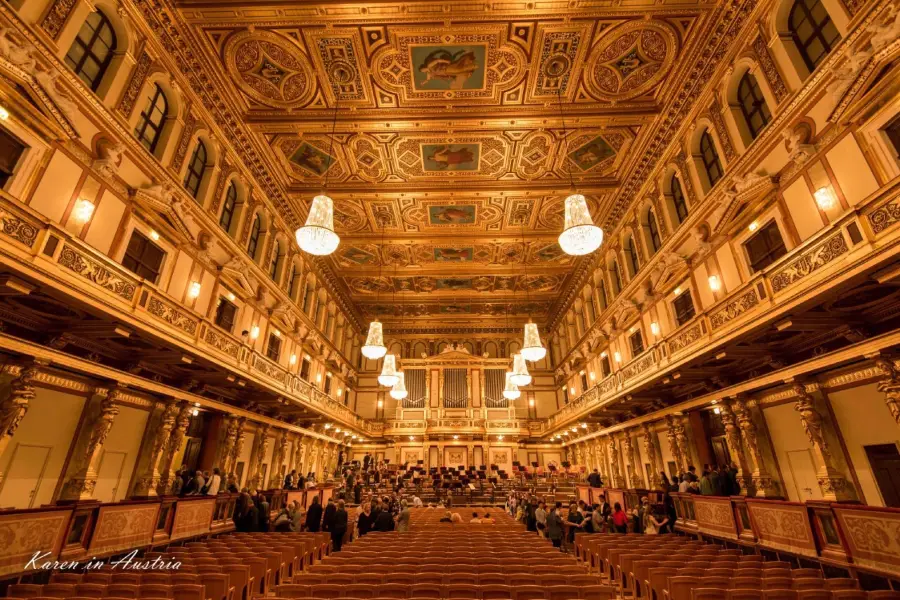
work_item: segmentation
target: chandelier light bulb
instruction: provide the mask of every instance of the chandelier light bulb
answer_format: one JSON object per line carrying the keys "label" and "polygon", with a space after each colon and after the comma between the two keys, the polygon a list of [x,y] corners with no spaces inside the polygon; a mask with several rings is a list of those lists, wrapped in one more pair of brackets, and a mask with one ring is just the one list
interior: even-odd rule
{"label": "chandelier light bulb", "polygon": [[603,241],[603,230],[594,224],[587,205],[586,198],[582,194],[573,193],[565,199],[565,218],[564,229],[558,239],[559,244],[566,254],[577,256],[589,254],[599,248]]}
{"label": "chandelier light bulb", "polygon": [[333,200],[328,196],[323,194],[314,197],[310,209],[305,225],[296,231],[296,240],[299,247],[304,251],[312,255],[323,256],[329,255],[337,249],[340,239],[334,230]]}
{"label": "chandelier light bulb", "polygon": [[821,210],[826,211],[831,210],[835,205],[835,198],[832,190],[828,187],[821,187],[814,192],[814,196],[817,204]]}
{"label": "chandelier light bulb", "polygon": [[378,381],[381,386],[392,387],[398,382],[399,378],[398,372],[396,368],[396,357],[392,354],[387,354],[384,358],[383,365],[381,373],[378,377]]}
{"label": "chandelier light bulb", "polygon": [[524,356],[518,353],[513,356],[513,370],[510,378],[513,383],[520,387],[530,385],[532,378],[528,371]]}
{"label": "chandelier light bulb", "polygon": [[78,224],[84,224],[88,222],[94,214],[95,208],[95,204],[88,199],[80,198],[75,203],[72,213],[73,220]]}
{"label": "chandelier light bulb", "polygon": [[507,371],[505,375],[505,387],[503,391],[503,397],[509,400],[514,400],[520,397],[521,393],[515,383],[511,381],[512,372]]}
{"label": "chandelier light bulb", "polygon": [[376,360],[382,357],[386,354],[387,350],[383,342],[383,333],[382,324],[377,320],[370,323],[365,345],[361,349],[362,355],[369,359]]}
{"label": "chandelier light bulb", "polygon": [[540,338],[537,324],[529,321],[524,327],[524,341],[521,353],[527,361],[534,362],[542,360],[546,355],[546,349],[542,346]]}
{"label": "chandelier light bulb", "polygon": [[397,374],[397,381],[393,386],[390,392],[391,397],[397,400],[402,400],[408,396],[408,392],[405,385],[405,377],[402,371]]}

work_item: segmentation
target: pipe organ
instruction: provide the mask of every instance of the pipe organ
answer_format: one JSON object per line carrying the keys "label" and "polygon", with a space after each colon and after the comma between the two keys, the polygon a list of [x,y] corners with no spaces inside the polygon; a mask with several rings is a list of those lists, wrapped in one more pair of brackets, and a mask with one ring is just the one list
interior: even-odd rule
{"label": "pipe organ", "polygon": [[468,369],[460,368],[445,368],[443,371],[443,404],[444,408],[468,408],[469,392]]}

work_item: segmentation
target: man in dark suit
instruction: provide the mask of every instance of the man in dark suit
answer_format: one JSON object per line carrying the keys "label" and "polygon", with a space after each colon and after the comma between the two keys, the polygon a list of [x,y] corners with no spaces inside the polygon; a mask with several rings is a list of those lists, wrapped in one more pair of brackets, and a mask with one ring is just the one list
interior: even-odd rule
{"label": "man in dark suit", "polygon": [[381,510],[375,520],[373,530],[381,532],[394,531],[394,519],[392,513],[388,510]]}
{"label": "man in dark suit", "polygon": [[[345,504],[344,500],[339,500],[335,511],[332,516],[331,531],[331,535],[333,547],[333,551],[337,552],[341,550],[343,538],[346,533],[348,526],[348,514],[345,508]],[[333,507],[333,504],[330,500],[329,507]],[[327,516],[327,508],[326,513]]]}
{"label": "man in dark suit", "polygon": [[600,475],[596,467],[588,477],[588,481],[591,487],[599,488],[602,487],[602,480]]}
{"label": "man in dark suit", "polygon": [[324,513],[322,528],[323,531],[328,532],[333,530],[336,508],[333,498],[329,498]]}
{"label": "man in dark suit", "polygon": [[371,457],[370,457],[369,453],[366,453],[363,460],[363,469],[364,471],[368,471],[369,465],[371,461]]}
{"label": "man in dark suit", "polygon": [[313,498],[312,503],[308,509],[306,519],[306,526],[308,531],[313,532],[318,532],[321,526],[323,509],[317,496]]}

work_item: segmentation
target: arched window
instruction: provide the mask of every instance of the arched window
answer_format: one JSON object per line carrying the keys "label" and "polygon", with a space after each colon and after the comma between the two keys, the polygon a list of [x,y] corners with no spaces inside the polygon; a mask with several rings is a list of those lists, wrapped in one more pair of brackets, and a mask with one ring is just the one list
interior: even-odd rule
{"label": "arched window", "polygon": [[620,272],[617,261],[613,261],[611,268],[611,274],[613,285],[614,290],[614,294],[620,293],[622,289],[622,281]]}
{"label": "arched window", "polygon": [[662,245],[662,242],[655,214],[652,208],[650,208],[647,213],[647,226],[651,245],[653,253],[658,252]]}
{"label": "arched window", "polygon": [[184,180],[183,185],[195,199],[198,195],[203,176],[207,163],[207,150],[202,140],[198,140],[197,145],[190,160]]}
{"label": "arched window", "polygon": [[220,225],[226,232],[230,231],[236,207],[237,199],[237,191],[235,183],[231,181],[227,189],[222,211],[220,218]]}
{"label": "arched window", "polygon": [[605,310],[608,306],[608,302],[606,294],[605,284],[602,280],[597,283],[597,294],[600,302],[600,306],[601,310]]}
{"label": "arched window", "polygon": [[629,261],[629,265],[631,270],[631,276],[636,276],[640,268],[639,258],[633,237],[629,237],[626,242],[625,252]]}
{"label": "arched window", "polygon": [[262,224],[260,215],[256,213],[252,224],[247,249],[247,251],[251,258],[256,258],[256,255],[260,237]]}
{"label": "arched window", "polygon": [[700,138],[700,147],[701,159],[711,187],[719,181],[723,175],[723,171],[713,139],[708,130],[705,130]]}
{"label": "arched window", "polygon": [[291,275],[289,280],[288,291],[290,297],[295,300],[297,299],[297,288],[299,285],[300,277],[301,273],[299,268],[295,264],[291,271]]}
{"label": "arched window", "polygon": [[594,305],[593,298],[588,297],[585,302],[585,306],[587,310],[588,325],[592,325],[596,320],[596,313]]}
{"label": "arched window", "polygon": [[688,210],[685,197],[678,178],[674,173],[671,180],[671,191],[673,203],[678,221],[679,224],[683,222],[688,216]]}
{"label": "arched window", "polygon": [[771,120],[771,114],[759,85],[755,77],[748,72],[742,76],[738,86],[738,100],[740,108],[751,135],[754,140]]}
{"label": "arched window", "polygon": [[788,26],[794,42],[805,64],[810,72],[814,71],[817,65],[822,61],[841,38],[840,34],[831,19],[821,0],[795,0],[790,12]]}
{"label": "arched window", "polygon": [[272,256],[270,261],[269,274],[271,279],[276,280],[277,278],[284,255],[280,244],[276,242],[273,246]]}
{"label": "arched window", "polygon": [[113,57],[117,42],[115,33],[109,19],[99,10],[89,15],[80,29],[65,58],[65,62],[84,83],[96,92]]}
{"label": "arched window", "polygon": [[168,109],[168,102],[162,88],[155,83],[148,96],[147,103],[141,113],[134,133],[140,143],[153,154],[161,137]]}

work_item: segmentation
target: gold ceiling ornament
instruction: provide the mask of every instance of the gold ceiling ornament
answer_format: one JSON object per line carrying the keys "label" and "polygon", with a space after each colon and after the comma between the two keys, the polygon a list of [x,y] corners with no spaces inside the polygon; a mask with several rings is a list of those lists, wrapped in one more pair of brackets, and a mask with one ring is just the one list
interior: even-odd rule
{"label": "gold ceiling ornament", "polygon": [[[333,253],[338,247],[340,240],[334,229],[334,208],[332,198],[326,194],[331,164],[327,164],[325,171],[325,179],[322,193],[314,197],[310,209],[305,225],[297,230],[295,235],[299,247],[307,253],[318,256],[327,256]],[[328,156],[334,157],[333,147],[337,117],[338,105],[338,97],[336,93]]]}
{"label": "gold ceiling ornament", "polygon": [[510,379],[516,385],[520,387],[526,386],[530,384],[533,379],[528,370],[524,356],[519,353],[513,355],[513,367]]}
{"label": "gold ceiling ornament", "polygon": [[574,256],[580,256],[592,253],[599,248],[603,240],[603,230],[594,224],[585,197],[577,192],[575,186],[568,154],[568,139],[563,110],[561,96],[558,91],[557,97],[560,116],[566,148],[565,157],[566,170],[568,174],[572,193],[565,199],[565,211],[564,228],[558,239],[559,244],[565,253]]}
{"label": "gold ceiling ornament", "polygon": [[403,370],[397,373],[398,378],[396,383],[393,386],[389,393],[391,397],[397,400],[402,400],[408,396],[408,392],[405,385],[405,376]]}
{"label": "gold ceiling ornament", "polygon": [[384,357],[382,371],[378,377],[378,381],[380,385],[388,387],[394,386],[399,381],[399,375],[396,366],[396,356],[393,354],[386,354]]}
{"label": "gold ceiling ornament", "polygon": [[517,399],[522,395],[516,384],[512,382],[511,375],[512,377],[512,372],[507,371],[505,374],[505,387],[503,393],[504,398],[509,400],[513,400]]}

